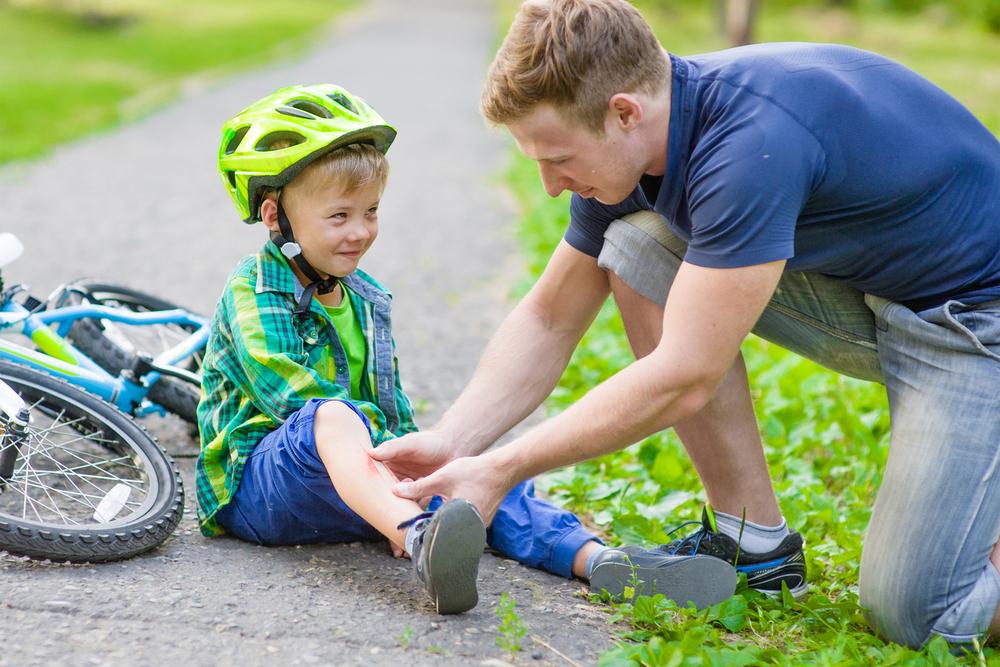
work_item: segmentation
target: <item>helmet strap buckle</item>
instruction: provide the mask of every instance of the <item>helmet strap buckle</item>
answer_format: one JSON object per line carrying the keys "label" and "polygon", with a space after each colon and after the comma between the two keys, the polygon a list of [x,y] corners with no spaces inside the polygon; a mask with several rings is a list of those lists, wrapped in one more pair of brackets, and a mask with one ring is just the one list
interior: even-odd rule
{"label": "helmet strap buckle", "polygon": [[287,241],[280,246],[280,251],[284,257],[291,260],[300,255],[301,255],[301,247],[296,242]]}

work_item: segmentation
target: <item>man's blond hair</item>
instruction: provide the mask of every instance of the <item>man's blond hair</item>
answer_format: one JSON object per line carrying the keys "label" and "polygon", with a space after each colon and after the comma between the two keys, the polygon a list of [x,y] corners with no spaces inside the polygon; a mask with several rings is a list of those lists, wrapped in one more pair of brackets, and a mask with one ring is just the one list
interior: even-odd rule
{"label": "man's blond hair", "polygon": [[488,121],[497,125],[506,125],[523,117],[541,103],[553,104],[568,121],[577,123],[602,136],[610,97],[621,92],[657,94],[668,84],[669,61],[649,26],[635,7],[625,0],[528,0],[522,4],[489,70],[481,102],[481,111]]}

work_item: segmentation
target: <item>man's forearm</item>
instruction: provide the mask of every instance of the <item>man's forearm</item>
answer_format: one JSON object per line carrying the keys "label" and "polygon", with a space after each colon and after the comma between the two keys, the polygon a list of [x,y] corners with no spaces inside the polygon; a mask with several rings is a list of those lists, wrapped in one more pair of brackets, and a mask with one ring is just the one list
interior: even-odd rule
{"label": "man's forearm", "polygon": [[663,367],[647,357],[632,364],[593,389],[564,412],[537,426],[507,445],[487,454],[497,460],[497,469],[510,476],[511,485],[546,471],[618,450],[672,425],[698,411],[711,397],[717,386],[716,379],[698,374],[683,373],[664,378]]}
{"label": "man's forearm", "polygon": [[474,455],[480,453],[539,406],[556,385],[583,332],[550,328],[526,301],[522,301],[505,319],[487,346],[471,380],[463,392],[434,427],[454,439],[462,455]]}

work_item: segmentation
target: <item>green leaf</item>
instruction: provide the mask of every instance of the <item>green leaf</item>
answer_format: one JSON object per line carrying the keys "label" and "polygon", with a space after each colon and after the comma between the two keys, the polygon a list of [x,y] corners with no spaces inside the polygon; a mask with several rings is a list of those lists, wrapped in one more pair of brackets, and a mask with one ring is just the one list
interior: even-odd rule
{"label": "green leaf", "polygon": [[734,595],[723,602],[713,606],[707,610],[707,621],[719,623],[731,632],[737,632],[743,628],[746,622],[746,617],[748,608],[748,604],[745,598],[741,596]]}

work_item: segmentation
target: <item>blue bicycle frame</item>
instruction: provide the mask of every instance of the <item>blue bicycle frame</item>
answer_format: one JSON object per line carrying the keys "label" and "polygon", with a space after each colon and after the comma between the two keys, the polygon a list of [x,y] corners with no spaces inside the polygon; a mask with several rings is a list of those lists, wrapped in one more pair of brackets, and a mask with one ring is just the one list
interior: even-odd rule
{"label": "blue bicycle frame", "polygon": [[115,405],[128,414],[141,416],[154,412],[165,414],[163,408],[146,400],[150,387],[162,374],[153,369],[139,378],[133,378],[127,370],[116,376],[111,375],[70,343],[66,337],[73,323],[84,318],[102,319],[134,325],[173,324],[196,328],[190,335],[174,346],[157,355],[150,363],[155,367],[172,367],[171,372],[197,380],[197,376],[177,367],[206,345],[209,329],[207,320],[182,309],[142,312],[97,305],[63,306],[35,313],[8,297],[0,306],[0,331],[14,329],[31,340],[39,350],[29,349],[0,336],[0,359],[27,366],[65,380],[86,390]]}

